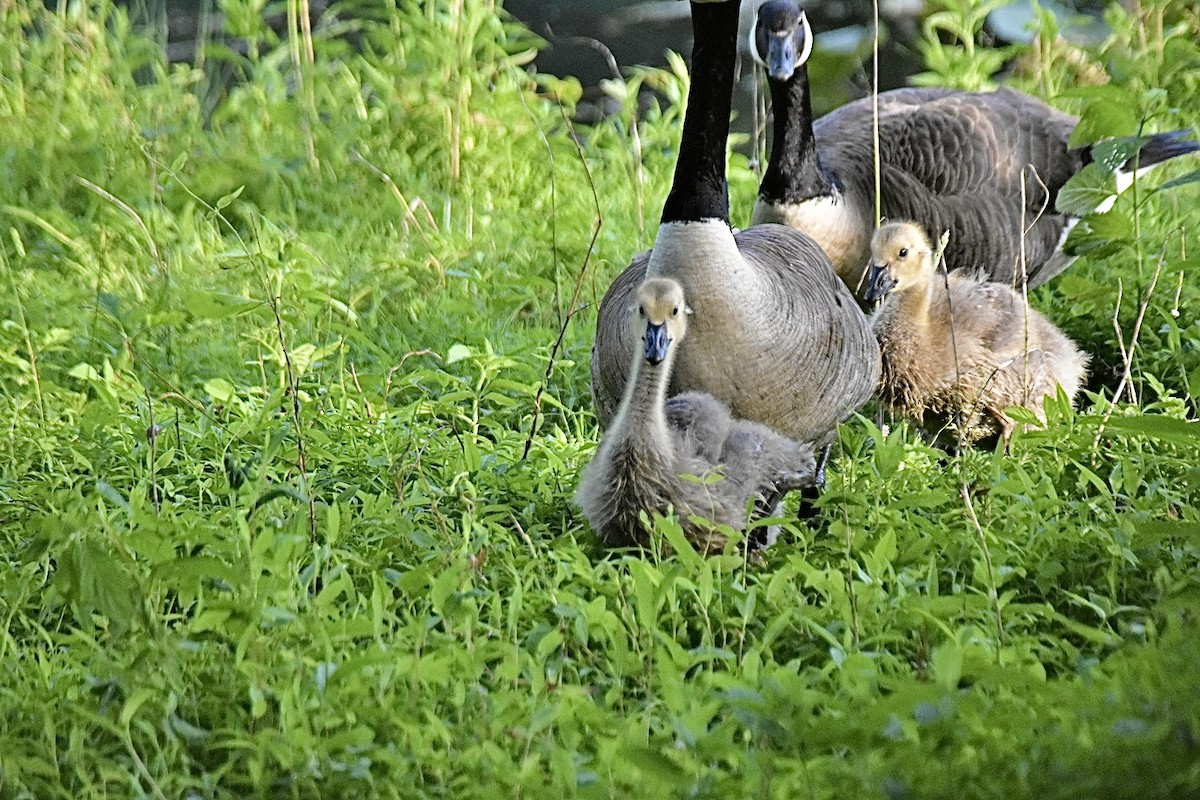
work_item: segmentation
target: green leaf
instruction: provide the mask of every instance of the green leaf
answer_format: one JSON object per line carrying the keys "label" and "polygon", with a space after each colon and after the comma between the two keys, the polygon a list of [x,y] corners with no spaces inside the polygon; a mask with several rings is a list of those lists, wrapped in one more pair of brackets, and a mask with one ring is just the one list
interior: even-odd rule
{"label": "green leaf", "polygon": [[212,378],[204,383],[203,387],[205,392],[211,396],[217,403],[227,404],[232,400],[236,392],[235,387],[228,381],[222,378]]}
{"label": "green leaf", "polygon": [[225,195],[216,201],[215,207],[219,210],[225,208],[228,206],[241,195],[245,188],[244,184],[231,193]]}
{"label": "green leaf", "polygon": [[957,689],[962,674],[963,660],[963,650],[956,642],[948,641],[934,648],[930,661],[934,676],[938,684],[948,692]]}
{"label": "green leaf", "polygon": [[1200,543],[1200,522],[1194,521],[1172,520],[1145,520],[1134,524],[1139,535],[1155,541],[1170,538],[1176,538],[1195,543]]}
{"label": "green leaf", "polygon": [[238,295],[206,290],[197,290],[183,293],[182,304],[194,318],[209,320],[220,320],[245,314],[262,306],[262,301]]}
{"label": "green leaf", "polygon": [[1116,183],[1113,174],[1100,165],[1092,163],[1087,166],[1069,180],[1057,195],[1056,208],[1062,213],[1081,217],[1094,212],[1101,203],[1116,194]]}
{"label": "green leaf", "polygon": [[452,364],[465,359],[469,358],[474,354],[468,346],[458,343],[451,346],[446,355],[446,364]]}
{"label": "green leaf", "polygon": [[99,543],[89,540],[77,542],[61,555],[56,579],[65,595],[73,602],[80,625],[91,624],[91,614],[100,614],[108,620],[110,632],[119,637],[132,627],[141,599],[140,588],[122,564]]}
{"label": "green leaf", "polygon": [[1183,445],[1194,445],[1200,442],[1200,422],[1158,415],[1146,415],[1116,417],[1110,420],[1108,426],[1109,430],[1118,433],[1139,434]]}
{"label": "green leaf", "polygon": [[121,725],[127,728],[139,709],[148,702],[154,698],[156,694],[155,690],[149,687],[140,687],[125,701],[119,719]]}
{"label": "green leaf", "polygon": [[70,376],[78,379],[92,381],[97,381],[101,380],[101,376],[97,370],[91,365],[86,363],[78,363],[67,372]]}
{"label": "green leaf", "polygon": [[661,753],[648,747],[634,745],[623,748],[624,760],[641,772],[650,780],[672,785],[678,785],[678,781],[685,776],[681,768]]}
{"label": "green leaf", "polygon": [[1137,99],[1126,89],[1111,85],[1092,87],[1067,95],[1084,96],[1088,101],[1068,142],[1069,147],[1081,147],[1109,137],[1131,136],[1137,133],[1139,123]]}
{"label": "green leaf", "polygon": [[1200,169],[1196,169],[1168,181],[1159,186],[1157,191],[1162,191],[1197,182],[1200,182]]}

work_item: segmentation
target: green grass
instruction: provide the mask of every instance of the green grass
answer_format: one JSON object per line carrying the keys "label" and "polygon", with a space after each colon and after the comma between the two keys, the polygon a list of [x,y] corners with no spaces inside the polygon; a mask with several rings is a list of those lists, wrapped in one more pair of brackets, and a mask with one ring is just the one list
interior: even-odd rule
{"label": "green grass", "polygon": [[[1153,189],[1196,172],[1196,159],[1164,167],[1076,237],[1085,257],[1033,300],[1098,357],[1091,389],[1076,412],[1052,403],[1048,429],[1017,436],[1011,452],[944,457],[902,425],[883,432],[863,417],[847,422],[819,521],[790,527],[761,566],[727,555],[605,553],[568,500],[598,438],[587,386],[594,309],[613,275],[652,241],[677,142],[684,74],[647,70],[614,87],[626,112],[592,129],[570,127],[577,84],[524,72],[536,41],[482,0],[369,9],[314,33],[312,59],[261,27],[254,2],[223,4],[233,26],[253,43],[249,57],[212,49],[205,70],[163,64],[159,49],[106,3],[72,5],[59,14],[23,0],[0,9],[0,409],[0,615],[0,797],[901,797],[1174,798],[1200,794],[1200,425],[1198,183]],[[1112,78],[1111,88],[1071,93],[1079,70],[1045,28],[1013,82],[1087,116],[1097,135],[1200,125],[1200,24],[1188,3],[1149,3],[1138,18],[1112,9],[1113,38],[1085,59]],[[745,224],[756,183],[742,156],[731,159],[735,220]],[[662,106],[635,119],[634,88],[643,81],[662,91]],[[1110,403],[1128,345],[1147,296],[1122,402]],[[945,43],[926,52],[931,68],[967,74]],[[977,48],[972,81],[999,64]]]}

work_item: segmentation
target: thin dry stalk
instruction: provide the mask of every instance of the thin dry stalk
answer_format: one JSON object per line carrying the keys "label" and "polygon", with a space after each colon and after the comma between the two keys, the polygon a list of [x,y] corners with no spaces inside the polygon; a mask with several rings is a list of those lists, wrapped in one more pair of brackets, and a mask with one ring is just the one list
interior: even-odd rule
{"label": "thin dry stalk", "polygon": [[570,321],[583,307],[578,305],[579,299],[598,237],[603,225],[603,217],[593,176],[581,146],[575,134],[569,118],[560,104],[559,109],[571,140],[575,147],[592,194],[596,214],[595,225],[591,239],[575,283],[568,313],[562,317],[556,339],[551,349],[543,379],[536,393],[530,428],[523,450],[522,459],[527,458],[531,448],[533,439],[537,431],[544,393],[549,382]]}
{"label": "thin dry stalk", "polygon": [[3,263],[10,282],[12,297],[18,313],[34,386],[39,417],[44,425],[47,420],[44,399],[37,359],[37,352],[33,345],[23,304],[7,254],[7,247],[0,251],[0,259]]}
{"label": "thin dry stalk", "polygon": [[361,385],[357,374],[355,365],[352,361],[348,363],[349,372],[351,376],[352,382],[362,401],[364,410],[368,423],[373,425],[376,418],[372,406]]}
{"label": "thin dry stalk", "polygon": [[1124,343],[1118,316],[1121,302],[1121,284],[1118,278],[1118,303],[1113,318],[1113,323],[1117,336],[1123,363],[1123,374],[1099,427],[1093,443],[1093,450],[1097,447],[1108,422],[1114,412],[1122,394],[1127,392],[1132,403],[1138,402],[1132,379],[1132,365],[1145,315],[1162,272],[1166,253],[1164,243],[1148,288],[1139,306],[1132,333],[1128,345]]}
{"label": "thin dry stalk", "polygon": [[1183,286],[1184,274],[1184,270],[1179,270],[1177,277],[1177,284],[1174,296],[1172,307],[1169,313],[1174,318],[1180,317],[1180,299]]}
{"label": "thin dry stalk", "polygon": [[161,513],[161,498],[160,489],[157,480],[157,440],[160,430],[155,421],[153,399],[148,389],[144,389],[144,393],[147,403],[147,411],[149,422],[145,432],[149,447],[148,457],[150,468],[150,480],[151,500],[157,514]]}
{"label": "thin dry stalk", "polygon": [[[403,210],[406,229],[407,234],[407,226],[411,225],[422,238],[425,243],[430,244],[426,228],[437,233],[438,227],[429,209],[420,198],[416,198],[410,203],[390,175],[367,159],[356,149],[350,149],[350,160],[361,164],[379,178],[388,188]],[[424,211],[424,224],[416,217],[414,211],[418,207]]]}
{"label": "thin dry stalk", "polygon": [[1139,306],[1134,326],[1128,346],[1122,348],[1124,361],[1123,366],[1123,376],[1114,395],[1114,399],[1119,398],[1123,390],[1127,387],[1131,401],[1137,403],[1136,396],[1132,382],[1132,362],[1137,346],[1145,315],[1162,272],[1165,259],[1165,245],[1160,254],[1153,274],[1145,295]]}
{"label": "thin dry stalk", "polygon": [[[1023,352],[1024,356],[1023,371],[1022,400],[1027,404],[1029,400],[1029,387],[1030,383],[1029,366],[1029,312],[1026,237],[1044,214],[1049,202],[1050,191],[1032,165],[1026,165],[1022,168],[1021,183],[1022,234],[1020,238],[1019,260],[1020,274],[1020,286],[1023,303]],[[1034,218],[1026,224],[1027,193],[1026,183],[1029,173],[1043,189],[1044,197],[1042,204]]]}
{"label": "thin dry stalk", "polygon": [[[881,198],[881,167],[880,144],[879,91],[879,0],[874,0],[873,5],[874,18],[873,41],[872,127],[872,148],[874,191],[874,209],[875,229],[879,228],[882,223]],[[864,268],[854,288],[855,294],[859,294],[869,270]]]}
{"label": "thin dry stalk", "polygon": [[860,642],[860,628],[858,612],[857,597],[854,580],[853,539],[853,530],[850,524],[847,508],[844,502],[841,507],[845,532],[845,545],[844,554],[846,569],[845,578],[850,608],[852,642],[854,649],[858,649]]}
{"label": "thin dry stalk", "polygon": [[873,5],[873,85],[872,96],[873,140],[874,200],[875,222],[876,229],[880,226],[882,217],[881,210],[881,169],[880,146],[879,93],[879,46],[880,36],[879,13],[879,0],[874,0]]}
{"label": "thin dry stalk", "polygon": [[307,113],[301,116],[301,127],[304,134],[308,159],[312,169],[319,169],[320,163],[316,154],[315,139],[313,135],[312,122],[316,117],[314,88],[311,81],[307,80],[304,67],[315,62],[309,13],[308,0],[289,0],[286,4],[289,48],[295,76],[300,94],[304,97]]}
{"label": "thin dry stalk", "polygon": [[311,541],[315,544],[318,539],[315,498],[309,489],[305,441],[301,412],[298,382],[287,343],[279,306],[279,299],[274,292],[268,291],[268,301],[275,320],[278,339],[285,366],[285,375],[291,400],[291,415],[296,434],[298,463],[300,482],[304,494],[308,501],[309,511],[309,527]]}
{"label": "thin dry stalk", "polygon": [[[1126,348],[1122,329],[1119,319],[1119,315],[1123,302],[1123,280],[1118,276],[1118,295],[1112,318],[1112,325],[1117,337],[1117,341],[1123,365],[1128,365],[1130,361]],[[1114,393],[1113,402],[1118,402],[1123,389],[1124,376],[1120,388]],[[1131,401],[1136,403],[1136,397],[1133,393],[1132,387],[1130,387]]]}
{"label": "thin dry stalk", "polygon": [[169,269],[162,259],[148,228],[138,213],[129,205],[98,185],[81,176],[75,176],[76,182],[95,193],[99,196],[112,204],[132,219],[142,233],[145,239],[152,258],[156,267],[168,282],[170,278]]}
{"label": "thin dry stalk", "polygon": [[964,501],[968,518],[973,527],[978,539],[984,559],[988,577],[988,592],[989,600],[994,612],[997,641],[1001,645],[1004,640],[1004,628],[995,573],[986,536],[978,520],[973,504],[969,487],[965,478],[960,487],[960,494]]}
{"label": "thin dry stalk", "polygon": [[[639,234],[645,230],[644,195],[645,178],[644,173],[642,144],[640,139],[637,97],[635,95],[630,114],[629,128],[630,148],[630,159],[633,169],[633,180],[637,209],[637,222]],[[586,46],[598,52],[604,59],[614,81],[624,82],[617,60],[609,47],[598,39],[585,36],[557,36],[547,23],[546,28],[548,40],[553,43],[561,41]],[[758,88],[756,83],[755,88],[755,109],[756,121],[758,112],[757,104]]]}
{"label": "thin dry stalk", "polygon": [[[556,164],[552,146],[540,122],[529,106],[525,93],[521,92],[520,97],[524,108],[530,120],[538,131],[539,137],[546,151],[549,174],[550,202],[550,240],[551,258],[554,267],[555,307],[561,325],[570,312],[564,313],[560,277],[560,265],[557,232],[557,197]],[[574,134],[560,100],[557,101],[557,106],[562,117],[567,120],[568,132],[574,142]],[[580,146],[575,142],[577,148]]]}
{"label": "thin dry stalk", "polygon": [[[949,241],[950,232],[947,228],[940,236],[933,258],[941,275],[946,297],[952,355],[955,371],[955,383],[961,386],[962,380],[960,359],[958,353],[954,317],[954,311],[949,284],[948,270],[944,258],[944,253]],[[959,450],[965,446],[962,413],[958,412],[957,424],[958,429],[957,433]]]}
{"label": "thin dry stalk", "polygon": [[124,743],[133,761],[138,773],[148,786],[153,796],[158,800],[167,800],[164,794],[133,743],[128,729],[122,731]]}

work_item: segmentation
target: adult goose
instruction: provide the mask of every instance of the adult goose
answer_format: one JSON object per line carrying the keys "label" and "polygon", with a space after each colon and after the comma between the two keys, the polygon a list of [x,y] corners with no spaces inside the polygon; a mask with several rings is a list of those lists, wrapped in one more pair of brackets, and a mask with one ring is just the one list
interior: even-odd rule
{"label": "adult goose", "polygon": [[636,291],[637,313],[629,318],[632,333],[643,340],[643,348],[633,354],[631,373],[616,417],[604,435],[593,461],[587,466],[575,499],[606,545],[646,545],[650,534],[641,518],[676,510],[687,537],[704,551],[725,543],[717,524],[744,531],[751,518],[772,514],[785,492],[814,484],[816,467],[812,447],[781,436],[763,425],[733,418],[726,407],[710,395],[691,392],[666,400],[673,364],[687,333],[689,313],[680,284],[668,278],[647,278]]}
{"label": "adult goose", "polygon": [[936,271],[933,251],[924,230],[912,223],[890,223],[880,228],[873,237],[866,300],[884,300],[872,317],[872,326],[880,342],[883,360],[880,398],[892,410],[917,421],[932,434],[952,424],[966,443],[998,432],[1007,440],[1015,425],[1004,409],[1021,405],[1041,417],[1043,399],[1061,390],[1072,399],[1084,380],[1088,357],[1048,319],[1026,305],[1021,294],[1008,285],[988,281],[965,270],[951,272],[946,280]]}
{"label": "adult goose", "polygon": [[872,396],[880,373],[878,348],[865,317],[818,245],[807,235],[784,226],[763,225],[734,234],[730,227],[726,159],[732,91],[737,52],[738,1],[691,3],[694,38],[692,74],[678,160],[653,249],[636,257],[611,286],[600,305],[592,357],[592,386],[597,416],[603,428],[614,420],[629,377],[631,359],[639,343],[628,321],[637,309],[634,293],[646,277],[669,277],[680,283],[697,317],[677,355],[668,394],[702,390],[728,406],[736,417],[759,422],[799,442],[828,443],[836,424]]}
{"label": "adult goose", "polygon": [[[915,220],[935,235],[952,232],[945,256],[948,268],[986,268],[991,279],[1013,285],[1020,282],[1021,231],[1025,227],[1025,268],[1029,287],[1044,283],[1071,263],[1060,249],[1075,218],[1055,211],[1056,196],[1064,183],[1093,159],[1091,148],[1068,148],[1068,140],[1079,120],[1025,94],[1005,88],[990,93],[937,88],[909,88],[878,95],[881,211],[885,218]],[[758,9],[749,49],[767,71],[773,107],[773,141],[752,219],[754,223],[779,222],[807,232],[821,244],[848,285],[858,288],[875,222],[872,99],[857,100],[813,121],[806,61],[812,49],[812,31],[796,0],[771,0]],[[1200,147],[1185,130],[1151,136],[1136,159],[1140,169]],[[1132,161],[1118,171],[1118,190],[1132,181]]]}

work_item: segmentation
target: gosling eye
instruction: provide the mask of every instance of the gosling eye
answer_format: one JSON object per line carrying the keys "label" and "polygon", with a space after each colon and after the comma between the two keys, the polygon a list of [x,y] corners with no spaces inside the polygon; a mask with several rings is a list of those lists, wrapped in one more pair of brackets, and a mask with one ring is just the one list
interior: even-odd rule
{"label": "gosling eye", "polygon": [[677,316],[679,310],[677,306],[673,308],[672,312],[672,316]]}
{"label": "gosling eye", "polygon": [[644,307],[643,306],[639,306],[638,311],[639,316],[644,317],[645,315]]}
{"label": "gosling eye", "polygon": [[908,253],[908,248],[901,247],[897,255],[902,259],[906,257]]}

